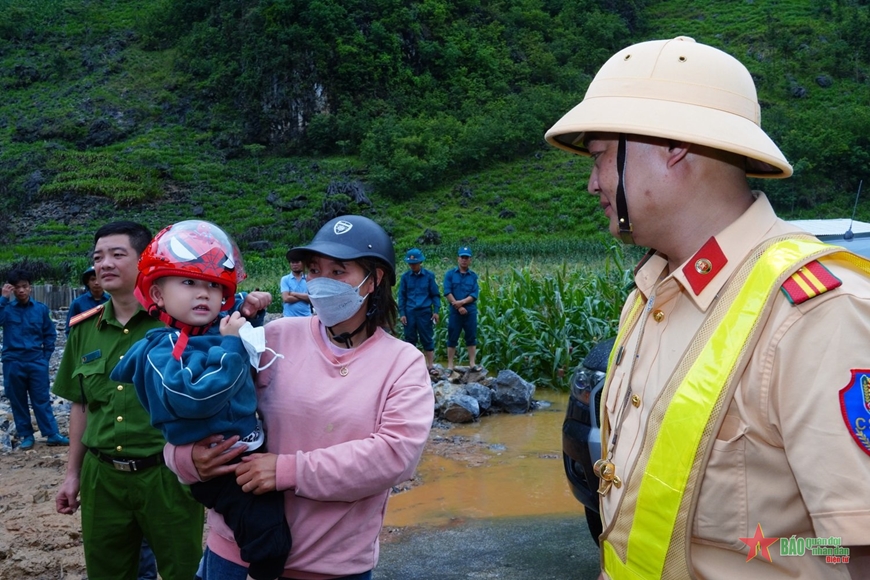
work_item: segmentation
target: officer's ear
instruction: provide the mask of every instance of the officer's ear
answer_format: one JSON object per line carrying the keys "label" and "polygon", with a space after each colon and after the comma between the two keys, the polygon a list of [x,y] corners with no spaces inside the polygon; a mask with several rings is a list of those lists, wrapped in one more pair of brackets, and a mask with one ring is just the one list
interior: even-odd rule
{"label": "officer's ear", "polygon": [[669,169],[674,168],[680,162],[684,161],[691,149],[693,144],[680,141],[668,140],[668,146],[667,165]]}

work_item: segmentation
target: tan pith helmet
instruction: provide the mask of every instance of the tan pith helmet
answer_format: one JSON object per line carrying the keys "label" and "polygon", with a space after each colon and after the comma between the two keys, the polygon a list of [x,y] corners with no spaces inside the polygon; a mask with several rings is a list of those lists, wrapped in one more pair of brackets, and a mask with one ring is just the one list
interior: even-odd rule
{"label": "tan pith helmet", "polygon": [[544,136],[550,144],[570,152],[588,156],[583,140],[586,132],[611,132],[659,137],[694,143],[747,156],[747,177],[784,178],[792,175],[793,169],[780,150],[760,127],[760,109],[753,80],[745,66],[733,57],[715,48],[699,43],[688,37],[678,37],[671,40],[657,40],[636,44],[619,51],[604,64],[590,84],[583,101],[562,117]]}

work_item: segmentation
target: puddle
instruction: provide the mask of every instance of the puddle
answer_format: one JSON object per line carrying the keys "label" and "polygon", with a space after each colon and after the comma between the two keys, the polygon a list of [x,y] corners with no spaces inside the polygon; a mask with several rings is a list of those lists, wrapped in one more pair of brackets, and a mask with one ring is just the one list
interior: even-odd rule
{"label": "puddle", "polygon": [[579,515],[583,512],[569,489],[562,466],[561,443],[561,428],[567,404],[567,394],[539,388],[535,399],[549,401],[552,405],[525,415],[497,415],[484,417],[477,423],[459,426],[443,433],[444,437],[460,436],[487,443],[490,459],[481,466],[470,466],[465,463],[429,454],[425,455],[418,469],[424,484],[392,497],[388,504],[385,525],[399,527],[424,524],[443,525],[455,520],[537,515]]}

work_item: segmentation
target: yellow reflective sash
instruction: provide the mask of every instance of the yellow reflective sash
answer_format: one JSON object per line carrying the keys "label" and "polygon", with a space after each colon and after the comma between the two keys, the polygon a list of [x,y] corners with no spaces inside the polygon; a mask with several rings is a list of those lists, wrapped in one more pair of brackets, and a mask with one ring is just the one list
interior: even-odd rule
{"label": "yellow reflective sash", "polygon": [[[659,425],[646,427],[647,433],[659,433],[652,442],[645,436],[644,449],[652,445],[640,483],[625,490],[615,521],[629,517],[630,529],[624,550],[619,550],[610,542],[610,529],[601,544],[604,571],[614,580],[659,579],[665,577],[668,554],[686,554],[684,569],[673,577],[687,578],[691,576],[687,545],[690,540],[691,517],[687,518],[688,530],[677,539],[686,545],[671,546],[679,511],[692,505],[691,497],[684,497],[690,476],[699,474],[706,466],[706,448],[716,438],[708,436],[703,444],[704,432],[718,421],[718,411],[726,408],[733,390],[728,387],[736,381],[735,372],[745,355],[750,355],[755,331],[764,325],[759,323],[774,295],[785,279],[799,267],[825,254],[840,253],[838,257],[866,272],[870,271],[870,264],[861,258],[810,238],[787,238],[772,241],[757,257],[754,266],[751,259],[740,268],[750,269],[745,282],[723,308],[727,308],[718,326],[707,332],[709,336],[669,401],[661,401],[663,413]],[[635,302],[626,321],[629,329],[638,318],[640,303]],[[619,332],[613,353],[631,331]],[[636,502],[625,502],[632,488],[637,490]],[[623,513],[627,503],[635,507],[633,513]],[[703,326],[694,341],[704,341]],[[699,481],[690,494],[700,488]],[[651,413],[650,425],[656,415]],[[626,554],[624,562],[619,552]]]}

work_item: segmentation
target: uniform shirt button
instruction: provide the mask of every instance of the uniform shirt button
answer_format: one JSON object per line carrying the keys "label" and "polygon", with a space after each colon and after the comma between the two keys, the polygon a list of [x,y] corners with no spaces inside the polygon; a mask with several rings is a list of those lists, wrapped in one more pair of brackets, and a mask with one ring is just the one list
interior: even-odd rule
{"label": "uniform shirt button", "polygon": [[123,331],[124,335],[129,334],[129,329],[125,328]]}
{"label": "uniform shirt button", "polygon": [[124,390],[124,386],[122,385],[118,385],[117,388],[118,391],[122,391]]}
{"label": "uniform shirt button", "polygon": [[633,406],[638,407],[639,407],[641,403],[641,399],[638,394],[634,394],[631,398],[631,402]]}
{"label": "uniform shirt button", "polygon": [[121,422],[123,421],[123,417],[122,416],[118,416],[116,419],[117,422]]}
{"label": "uniform shirt button", "polygon": [[660,322],[665,318],[665,314],[662,310],[658,309],[657,309],[653,311],[653,317],[656,322]]}
{"label": "uniform shirt button", "polygon": [[121,452],[123,449],[124,448],[120,445],[119,445],[117,446],[116,447],[116,451]]}

